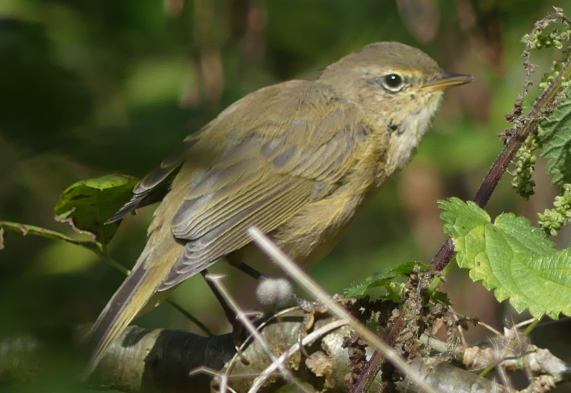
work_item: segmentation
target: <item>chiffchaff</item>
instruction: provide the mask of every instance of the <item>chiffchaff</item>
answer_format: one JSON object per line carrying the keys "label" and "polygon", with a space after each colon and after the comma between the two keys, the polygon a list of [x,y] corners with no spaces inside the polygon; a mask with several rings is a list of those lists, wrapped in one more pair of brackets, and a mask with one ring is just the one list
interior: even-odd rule
{"label": "chiffchaff", "polygon": [[209,267],[223,256],[232,263],[260,261],[266,257],[251,243],[246,230],[253,225],[267,234],[297,262],[320,258],[333,247],[363,202],[393,174],[407,163],[425,133],[446,89],[473,80],[470,76],[443,72],[434,60],[418,49],[395,42],[373,43],[328,66],[317,80],[294,80],[263,88],[246,96],[230,106],[202,129],[185,139],[182,155],[163,164],[143,179],[134,189],[132,200],[113,217],[114,221],[137,208],[162,199],[148,231],[148,241],[131,273],[111,299],[93,326],[90,337],[95,350],[89,367],[93,369],[110,343],[147,304],[154,306],[161,293]]}

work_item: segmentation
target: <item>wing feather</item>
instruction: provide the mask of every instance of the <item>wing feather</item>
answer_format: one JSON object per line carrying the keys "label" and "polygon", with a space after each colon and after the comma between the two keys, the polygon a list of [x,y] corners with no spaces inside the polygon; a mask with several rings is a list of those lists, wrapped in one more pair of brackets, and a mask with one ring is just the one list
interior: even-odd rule
{"label": "wing feather", "polygon": [[[230,250],[236,250],[251,242],[246,230],[255,224],[262,231],[269,232],[283,222],[284,217],[291,217],[304,203],[311,191],[311,184],[305,180],[304,184],[297,187],[286,186],[291,192],[283,192],[286,187],[282,188],[251,205],[248,210],[243,210],[233,218],[213,229],[207,234],[196,240],[187,242],[183,253],[158,291],[164,291],[176,285],[194,273],[207,268],[219,258],[228,254]],[[270,206],[277,203],[282,207],[280,214],[276,214]]]}
{"label": "wing feather", "polygon": [[160,201],[168,192],[170,183],[178,171],[184,161],[184,158],[192,148],[197,139],[194,134],[184,140],[182,148],[179,152],[163,162],[139,181],[132,190],[133,194],[130,200],[115,213],[106,223],[112,223],[121,220],[128,214],[141,207]]}
{"label": "wing feather", "polygon": [[[184,202],[179,210],[180,216],[176,217],[173,223],[173,233],[176,237],[191,240],[197,239],[204,235],[212,229],[232,219],[232,217],[249,208],[258,200],[266,196],[274,189],[279,186],[279,178],[268,179],[267,183],[257,184],[244,184],[239,190],[221,190],[215,195],[210,194],[201,197],[201,199],[207,199],[208,203],[191,199]],[[199,207],[193,206],[198,202],[202,205]]]}
{"label": "wing feather", "polygon": [[[206,268],[220,258],[250,243],[247,233],[248,227],[255,226],[267,233],[286,222],[324,190],[330,190],[349,171],[354,162],[354,149],[362,147],[366,141],[357,111],[353,104],[340,100],[330,88],[317,82],[295,81],[287,83],[290,91],[274,87],[261,90],[234,104],[211,123],[197,141],[196,148],[201,148],[201,138],[220,141],[212,167],[195,174],[190,186],[181,183],[180,187],[189,187],[172,220],[172,234],[185,245],[184,251],[158,290],[165,291],[188,277]],[[249,110],[255,106],[262,111],[256,116]],[[272,112],[271,116],[265,116],[263,112]],[[190,159],[185,165],[194,165]],[[230,131],[234,138],[227,138]],[[283,110],[288,104],[291,110]]]}

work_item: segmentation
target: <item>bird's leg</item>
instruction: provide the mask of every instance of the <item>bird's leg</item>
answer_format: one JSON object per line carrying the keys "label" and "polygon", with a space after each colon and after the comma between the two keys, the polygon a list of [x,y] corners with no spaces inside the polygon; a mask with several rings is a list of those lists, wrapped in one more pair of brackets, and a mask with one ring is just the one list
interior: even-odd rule
{"label": "bird's leg", "polygon": [[[228,321],[232,327],[233,335],[237,345],[241,343],[246,337],[247,332],[242,324],[238,319],[236,314],[232,308],[229,305],[216,286],[208,279],[205,277],[208,273],[207,269],[200,272],[207,284],[215,296],[223,310]],[[259,319],[256,319],[257,322]]]}
{"label": "bird's leg", "polygon": [[230,260],[230,264],[234,267],[248,275],[256,280],[262,279],[267,277],[265,275],[246,263],[240,260],[238,261]]}
{"label": "bird's leg", "polygon": [[215,296],[223,310],[228,321],[234,329],[235,331],[238,324],[239,326],[235,313],[228,304],[216,286],[206,277],[208,275],[208,271],[209,270],[205,269],[200,272],[207,284]]}

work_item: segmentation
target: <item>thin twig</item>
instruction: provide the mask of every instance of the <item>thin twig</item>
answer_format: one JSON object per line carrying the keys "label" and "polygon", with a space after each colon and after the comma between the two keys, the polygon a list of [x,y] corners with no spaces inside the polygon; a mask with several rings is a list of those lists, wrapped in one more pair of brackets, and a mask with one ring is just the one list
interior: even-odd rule
{"label": "thin twig", "polygon": [[528,336],[533,332],[540,322],[540,319],[537,319],[531,323],[526,329],[523,334],[526,336]]}
{"label": "thin twig", "polygon": [[499,376],[502,381],[503,385],[507,388],[508,392],[512,393],[515,392],[506,372],[504,367],[503,367],[501,363],[496,367]]}
{"label": "thin twig", "polygon": [[[366,392],[369,385],[371,384],[382,365],[384,359],[383,352],[376,350],[365,368],[361,373],[357,381],[351,389],[350,393],[361,393]],[[400,331],[404,328],[404,320],[402,312],[393,323],[393,325],[385,339],[387,344],[392,347],[394,344]]]}
{"label": "thin twig", "polygon": [[[64,241],[87,249],[93,252],[102,258],[110,267],[126,276],[131,272],[125,267],[110,255],[105,245],[92,239],[78,239],[47,228],[7,221],[0,221],[0,231],[3,229],[7,231],[17,233],[23,236],[32,235],[50,239]],[[173,300],[167,298],[167,303],[169,304],[191,321],[208,336],[213,336],[213,333],[197,318]]]}
{"label": "thin twig", "polygon": [[486,323],[481,321],[476,321],[477,325],[482,327],[488,330],[497,336],[502,336],[502,333],[490,325]]}
{"label": "thin twig", "polygon": [[[571,75],[571,58],[568,58],[565,63],[560,73],[553,79],[548,87],[534,103],[528,115],[519,117],[515,122],[514,126],[505,133],[510,136],[507,143],[491,167],[483,180],[474,197],[474,202],[481,207],[485,207],[503,175],[506,171],[518,151],[528,136],[537,130],[538,125],[548,111],[552,110],[555,102],[564,88],[563,81],[568,80]],[[442,271],[451,259],[454,253],[454,246],[451,239],[447,239],[433,259],[433,271]]]}
{"label": "thin twig", "polygon": [[529,319],[522,321],[514,325],[513,328],[518,329],[520,329],[535,322],[538,319],[534,318],[529,318]]}
{"label": "thin twig", "polygon": [[255,379],[248,393],[257,393],[263,386],[267,380],[276,370],[282,363],[282,365],[295,353],[303,348],[303,346],[310,345],[319,338],[336,329],[347,324],[347,321],[343,320],[337,320],[323,326],[304,337],[303,339],[293,345],[276,360],[280,363],[273,362]]}
{"label": "thin twig", "polygon": [[288,368],[281,364],[271,350],[268,344],[256,328],[252,322],[239,306],[235,300],[220,282],[221,276],[209,274],[205,276],[216,288],[224,299],[226,303],[234,312],[237,318],[260,345],[272,362],[277,364],[277,366],[285,379],[294,384],[303,392],[307,393],[311,393],[308,389],[299,382],[293,375]]}
{"label": "thin twig", "polygon": [[168,304],[180,313],[185,317],[191,321],[201,330],[208,336],[214,336],[214,334],[205,324],[175,301],[167,298],[166,303]]}
{"label": "thin twig", "polygon": [[[253,339],[253,336],[249,336],[244,339],[231,360],[230,360],[225,368],[226,375],[232,374],[237,361],[242,358],[242,354],[247,346],[250,344]],[[294,310],[299,309],[299,306],[294,306],[289,308],[281,310],[273,314],[266,320],[265,320],[258,325],[257,330],[261,331],[268,325],[272,322],[279,319],[282,315],[286,315]]]}
{"label": "thin twig", "polygon": [[[272,315],[267,319],[263,321],[257,325],[257,329],[260,331],[269,324],[274,321],[278,319],[283,315],[287,315],[294,310],[301,308],[298,306],[294,306],[281,310]],[[240,350],[244,350],[250,343],[253,338],[252,336],[247,336],[244,340],[240,346]],[[232,363],[226,368],[231,370]],[[239,350],[236,354],[235,358],[239,357]]]}
{"label": "thin twig", "polygon": [[284,253],[267,237],[255,227],[251,227],[248,232],[251,237],[258,246],[295,281],[322,303],[334,314],[339,318],[347,321],[351,328],[371,345],[381,352],[392,364],[419,387],[422,391],[436,393],[434,389],[427,384],[409,364],[393,349],[336,302],[310,277],[304,272]]}
{"label": "thin twig", "polygon": [[460,323],[459,324],[460,319],[455,311],[454,311],[451,306],[450,309],[452,311],[452,315],[455,321],[457,326],[456,327],[459,333],[459,334],[463,347],[466,348],[468,347],[466,339],[464,334],[463,329]]}
{"label": "thin twig", "polygon": [[192,376],[196,374],[204,374],[220,380],[220,384],[219,391],[221,393],[225,393],[228,389],[232,393],[238,393],[232,387],[228,386],[228,379],[227,375],[216,370],[211,368],[205,367],[200,367],[190,371],[189,376]]}
{"label": "thin twig", "polygon": [[[102,252],[102,244],[93,239],[80,239],[66,235],[56,231],[49,229],[33,225],[23,224],[15,222],[5,221],[0,221],[0,229],[3,229],[7,232],[17,233],[23,236],[32,235],[49,239],[65,241],[66,242],[80,246],[94,252],[100,256]],[[2,239],[0,237],[0,245]]]}

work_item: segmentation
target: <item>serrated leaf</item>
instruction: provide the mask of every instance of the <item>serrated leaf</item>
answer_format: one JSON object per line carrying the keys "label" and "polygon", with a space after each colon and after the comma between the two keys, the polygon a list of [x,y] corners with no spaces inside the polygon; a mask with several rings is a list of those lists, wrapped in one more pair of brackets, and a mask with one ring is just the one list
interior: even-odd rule
{"label": "serrated leaf", "polygon": [[543,231],[530,225],[528,220],[510,213],[501,214],[492,223],[485,211],[472,202],[464,202],[457,198],[452,198],[439,204],[443,210],[442,217],[445,222],[445,231],[454,241],[458,265],[469,270],[470,277],[476,281],[481,281],[486,288],[493,291],[499,301],[508,300],[519,313],[528,308],[533,317],[540,317],[545,314],[555,318],[560,314],[571,315],[571,250],[558,251],[546,237]]}
{"label": "serrated leaf", "polygon": [[92,234],[98,242],[105,244],[109,242],[118,228],[119,223],[105,224],[106,220],[111,216],[130,199],[132,189],[137,182],[135,178],[117,175],[108,175],[98,178],[83,180],[75,183],[66,189],[55,207],[56,220],[69,223],[77,232]]}
{"label": "serrated leaf", "polygon": [[414,261],[400,264],[389,270],[380,273],[376,273],[365,278],[362,282],[345,289],[343,292],[346,297],[359,298],[368,296],[373,300],[388,300],[398,302],[403,301],[404,287],[404,283],[409,275],[414,272],[427,271],[431,265],[421,262]]}
{"label": "serrated leaf", "polygon": [[464,234],[472,229],[475,224],[484,224],[492,221],[487,213],[472,202],[465,203],[465,202],[457,198],[450,198],[452,199],[438,201],[438,204],[442,212],[441,216],[445,223],[445,231],[453,231],[460,234]]}
{"label": "serrated leaf", "polygon": [[542,146],[540,155],[547,159],[547,171],[552,175],[552,179],[555,184],[571,183],[571,94],[564,100],[548,118],[541,123],[543,134],[541,138]]}
{"label": "serrated leaf", "polygon": [[409,276],[412,272],[423,272],[428,271],[431,267],[431,265],[427,263],[419,261],[408,261],[410,262],[405,262],[398,265],[392,268],[385,273],[384,272],[385,276],[394,278],[395,277],[405,277]]}

